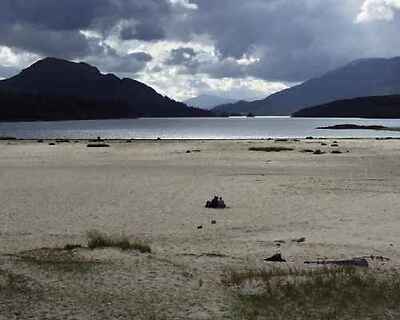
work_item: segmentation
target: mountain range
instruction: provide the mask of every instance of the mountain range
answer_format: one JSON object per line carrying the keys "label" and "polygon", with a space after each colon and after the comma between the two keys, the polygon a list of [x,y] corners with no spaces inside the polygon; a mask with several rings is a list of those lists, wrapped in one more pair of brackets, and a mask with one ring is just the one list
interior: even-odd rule
{"label": "mountain range", "polygon": [[77,63],[55,58],[46,58],[35,63],[14,77],[0,81],[0,120],[12,121],[27,120],[60,120],[153,117],[212,116],[210,112],[194,108],[161,95],[150,87],[140,82],[127,78],[121,79],[112,74],[103,74],[95,67],[85,63]]}
{"label": "mountain range", "polygon": [[256,115],[289,115],[301,109],[328,103],[339,100],[370,96],[378,96],[400,94],[400,57],[396,57],[389,59],[377,58],[356,60],[338,69],[329,72],[319,77],[307,81],[301,84],[273,94],[264,99],[250,102],[241,101],[236,103],[220,105],[211,110],[218,114],[229,113],[252,113]]}
{"label": "mountain range", "polygon": [[237,99],[232,99],[219,96],[203,94],[196,97],[185,100],[184,103],[190,106],[207,110],[213,109],[215,107],[219,105],[225,104],[234,103],[238,101]]}

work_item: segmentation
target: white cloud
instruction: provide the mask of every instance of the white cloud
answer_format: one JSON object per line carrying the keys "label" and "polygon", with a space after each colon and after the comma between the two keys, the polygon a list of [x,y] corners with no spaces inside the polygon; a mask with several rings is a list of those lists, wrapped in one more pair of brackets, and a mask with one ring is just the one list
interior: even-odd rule
{"label": "white cloud", "polygon": [[355,23],[362,23],[366,22],[383,20],[386,21],[390,21],[394,19],[395,13],[396,10],[400,10],[400,0],[365,0],[361,8],[360,12],[356,18]]}
{"label": "white cloud", "polygon": [[191,3],[190,0],[170,0],[171,3],[176,6],[179,6],[186,9],[192,10],[196,10],[198,9],[198,5],[194,3]]}

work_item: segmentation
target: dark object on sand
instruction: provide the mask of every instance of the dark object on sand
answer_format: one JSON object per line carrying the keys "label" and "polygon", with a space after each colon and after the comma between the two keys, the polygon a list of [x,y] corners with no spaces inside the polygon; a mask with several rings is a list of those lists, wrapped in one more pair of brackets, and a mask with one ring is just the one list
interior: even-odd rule
{"label": "dark object on sand", "polygon": [[103,143],[91,143],[93,144],[88,144],[87,147],[98,148],[110,147],[110,145]]}
{"label": "dark object on sand", "polygon": [[192,152],[189,150],[187,150],[186,153],[189,154]]}
{"label": "dark object on sand", "polygon": [[303,263],[308,264],[329,265],[343,266],[346,267],[364,267],[368,269],[369,265],[368,261],[364,258],[352,258],[354,259],[342,260],[324,260],[310,261],[306,261]]}
{"label": "dark object on sand", "polygon": [[282,258],[282,257],[281,253],[278,253],[274,255],[269,258],[264,259],[265,261],[272,262],[286,262],[286,260]]}
{"label": "dark object on sand", "polygon": [[38,143],[42,143],[45,142],[41,139],[37,140]]}
{"label": "dark object on sand", "polygon": [[68,244],[64,246],[64,250],[70,251],[80,248],[82,248],[82,245],[78,244],[74,245],[75,244]]}
{"label": "dark object on sand", "polygon": [[216,220],[213,220],[212,219],[211,224],[215,225],[217,223]]}
{"label": "dark object on sand", "polygon": [[55,146],[55,143],[49,143],[49,146]]}
{"label": "dark object on sand", "polygon": [[319,149],[316,150],[312,153],[315,155],[322,155],[326,153],[324,152]]}
{"label": "dark object on sand", "polygon": [[68,143],[71,141],[67,139],[57,139],[56,142],[59,143]]}
{"label": "dark object on sand", "polygon": [[300,152],[307,153],[312,153],[315,151],[311,149],[304,149]]}
{"label": "dark object on sand", "polygon": [[340,146],[336,143],[335,143],[330,146],[332,147],[338,147]]}
{"label": "dark object on sand", "polygon": [[205,206],[206,208],[217,209],[225,209],[226,207],[224,200],[223,201],[222,197],[214,196],[215,197],[211,200],[207,201]]}
{"label": "dark object on sand", "polygon": [[300,243],[304,243],[306,240],[306,238],[305,237],[301,237],[301,238],[291,240],[294,242]]}
{"label": "dark object on sand", "polygon": [[268,147],[251,147],[250,146],[249,151],[253,151],[270,152],[277,152],[288,151],[292,151],[295,149],[291,148],[278,146],[272,146]]}
{"label": "dark object on sand", "polygon": [[343,153],[339,150],[332,150],[331,153],[334,154],[341,154]]}
{"label": "dark object on sand", "polygon": [[203,226],[202,225],[198,226],[197,229],[200,229],[198,230],[203,229]]}

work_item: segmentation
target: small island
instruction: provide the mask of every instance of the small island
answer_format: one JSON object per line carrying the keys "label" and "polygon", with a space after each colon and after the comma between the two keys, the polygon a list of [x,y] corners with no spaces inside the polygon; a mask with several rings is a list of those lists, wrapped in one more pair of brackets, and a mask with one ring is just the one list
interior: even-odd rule
{"label": "small island", "polygon": [[375,130],[394,131],[400,131],[400,128],[393,128],[387,127],[380,125],[366,125],[346,124],[340,124],[338,125],[337,125],[321,127],[315,128],[317,129],[321,129],[340,130],[356,130],[354,129],[363,130]]}

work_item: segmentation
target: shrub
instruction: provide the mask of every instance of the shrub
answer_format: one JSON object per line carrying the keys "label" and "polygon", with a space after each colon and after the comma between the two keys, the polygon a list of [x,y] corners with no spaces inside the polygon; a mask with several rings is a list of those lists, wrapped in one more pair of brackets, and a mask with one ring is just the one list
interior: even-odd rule
{"label": "shrub", "polygon": [[318,268],[310,270],[285,270],[279,269],[265,270],[228,271],[224,273],[223,281],[225,285],[237,288],[247,284],[256,284],[259,289],[251,294],[238,293],[238,302],[231,310],[238,319],[305,319],[309,320],[326,319],[389,319],[388,315],[400,315],[400,280],[397,273],[384,274],[371,271],[367,269],[343,268]]}
{"label": "shrub", "polygon": [[117,248],[124,250],[136,250],[142,253],[151,253],[151,249],[149,245],[141,241],[137,240],[131,243],[126,236],[110,236],[101,232],[96,230],[92,230],[87,233],[88,243],[88,247],[91,249],[112,247]]}

